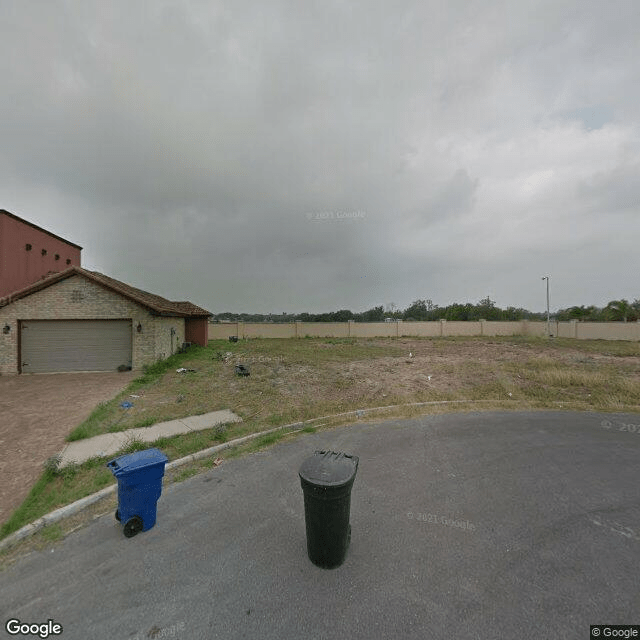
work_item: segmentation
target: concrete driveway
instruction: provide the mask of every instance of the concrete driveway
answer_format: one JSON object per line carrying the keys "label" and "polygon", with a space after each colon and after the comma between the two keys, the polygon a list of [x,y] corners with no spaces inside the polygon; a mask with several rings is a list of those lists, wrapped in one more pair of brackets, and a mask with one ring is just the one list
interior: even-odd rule
{"label": "concrete driveway", "polygon": [[65,437],[90,414],[97,404],[110,399],[126,386],[137,374],[131,372],[109,373],[71,373],[7,376],[0,376],[0,525],[8,519],[12,511],[20,505],[41,473],[43,464],[47,458],[62,451]]}
{"label": "concrete driveway", "polygon": [[[56,545],[23,558],[0,573],[4,620],[15,618],[25,623],[61,623],[64,639],[245,638],[316,640],[367,639],[586,639],[591,624],[640,624],[640,483],[640,415],[551,412],[429,415],[419,419],[356,425],[297,437],[263,452],[228,461],[206,473],[166,487],[158,504],[158,522],[153,529],[127,540],[110,512]],[[344,565],[334,570],[319,569],[307,559],[303,499],[297,472],[302,461],[316,449],[328,448],[358,455],[361,461],[351,496],[352,542]]]}

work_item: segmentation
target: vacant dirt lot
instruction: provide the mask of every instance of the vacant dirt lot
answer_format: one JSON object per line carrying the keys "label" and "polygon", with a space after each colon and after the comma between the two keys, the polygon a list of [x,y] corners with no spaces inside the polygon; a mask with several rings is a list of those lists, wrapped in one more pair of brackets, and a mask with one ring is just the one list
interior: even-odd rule
{"label": "vacant dirt lot", "polygon": [[14,509],[20,505],[41,473],[46,459],[62,450],[66,435],[89,415],[96,405],[113,397],[133,379],[134,373],[73,373],[9,376],[0,377],[0,524],[6,520]]}
{"label": "vacant dirt lot", "polygon": [[[640,343],[512,338],[358,339],[244,340],[234,343],[211,341],[208,348],[185,353],[135,388],[132,407],[124,411],[116,401],[108,403],[96,418],[83,426],[84,437],[227,408],[242,416],[243,423],[231,426],[223,435],[228,439],[270,427],[354,410],[419,402],[464,401],[476,410],[505,409],[522,410],[553,409],[640,412]],[[43,461],[63,448],[65,436],[83,421],[98,403],[113,397],[134,377],[130,374],[65,374],[0,378],[0,522],[7,520],[11,509],[18,507],[41,472]],[[171,460],[218,443],[214,430],[163,445]],[[61,481],[68,496],[83,497],[100,469],[84,469],[72,478]],[[458,410],[459,404],[424,406],[424,412]],[[234,371],[237,363],[247,364],[252,375],[240,378]],[[385,417],[403,413],[401,408],[385,411]],[[47,513],[36,506],[31,513]],[[175,371],[184,366],[188,372]]]}
{"label": "vacant dirt lot", "polygon": [[[616,355],[614,346],[609,353],[585,350],[587,345],[574,341],[575,348],[559,346],[557,342],[541,343],[494,341],[490,339],[458,340],[414,340],[405,338],[391,343],[401,353],[368,358],[359,356],[350,361],[328,361],[319,366],[311,360],[306,364],[289,360],[285,354],[282,359],[264,364],[245,351],[231,357],[226,367],[231,371],[235,362],[248,362],[257,380],[259,376],[287,400],[286,405],[301,407],[319,397],[327,404],[381,406],[395,402],[406,402],[426,400],[481,399],[524,401],[545,401],[553,399],[591,402],[593,389],[578,378],[587,382],[596,374],[605,378],[610,371],[623,377],[630,387],[635,385],[640,395],[640,355]],[[570,388],[563,389],[563,382],[550,379],[548,385],[542,373],[550,370],[574,374],[574,380],[568,380]],[[391,342],[372,339],[365,342],[371,347],[386,347]],[[342,345],[318,344],[322,350],[345,349]],[[535,397],[528,392],[533,385],[537,388]],[[232,381],[231,385],[241,386],[245,381]]]}

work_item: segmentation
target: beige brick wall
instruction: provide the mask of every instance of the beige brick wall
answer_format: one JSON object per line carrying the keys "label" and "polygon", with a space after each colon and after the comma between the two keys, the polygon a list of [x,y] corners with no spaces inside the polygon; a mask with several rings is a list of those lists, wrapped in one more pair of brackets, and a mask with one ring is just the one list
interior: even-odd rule
{"label": "beige brick wall", "polygon": [[489,336],[502,336],[523,335],[523,321],[481,321],[482,329],[482,335]]}
{"label": "beige brick wall", "polygon": [[352,322],[349,330],[352,337],[398,337],[401,323],[389,322],[362,323]]}
{"label": "beige brick wall", "polygon": [[482,324],[478,321],[447,321],[443,323],[443,336],[477,336],[481,335]]}
{"label": "beige brick wall", "polygon": [[227,329],[223,329],[221,337],[226,338],[230,336],[235,335],[238,330],[238,337],[255,338],[261,337],[282,338],[286,338],[295,337],[295,323],[279,323],[275,324],[257,323],[247,323],[241,322],[239,323],[227,324],[223,325]]}
{"label": "beige brick wall", "polygon": [[[220,339],[228,339],[229,336],[236,335],[238,324],[237,322],[230,323],[224,323],[210,322],[208,330],[209,340]],[[271,328],[276,325],[269,325],[266,335],[260,337],[291,337],[288,333],[285,335],[276,335],[275,331]]]}
{"label": "beige brick wall", "polygon": [[[450,336],[508,336],[513,335],[546,336],[546,321],[472,321],[468,322],[456,321],[438,321],[357,323],[353,322],[321,323],[213,323],[209,323],[209,339],[225,339],[233,335],[248,338],[262,337],[267,338],[290,338],[310,336],[315,337],[359,337],[392,336],[407,337],[416,336],[427,337]],[[552,321],[550,325],[550,333],[554,336],[584,339],[625,340],[640,341],[640,322],[630,323],[611,322],[607,323],[558,322]]]}
{"label": "beige brick wall", "polygon": [[[184,319],[157,317],[151,315],[146,308],[80,276],[73,276],[0,309],[0,374],[18,373],[18,320],[63,319],[132,319],[132,368],[136,370],[174,353],[184,340]],[[4,334],[1,328],[8,324],[10,328],[9,334]],[[170,331],[172,327],[176,329],[173,341]],[[136,331],[139,323],[142,328],[141,332]]]}
{"label": "beige brick wall", "polygon": [[164,317],[156,317],[154,327],[154,340],[155,348],[154,355],[155,361],[166,358],[177,352],[184,342],[185,330],[185,325],[184,318]]}
{"label": "beige brick wall", "polygon": [[348,323],[333,323],[311,322],[308,323],[300,322],[298,323],[293,323],[294,333],[297,331],[297,337],[303,338],[307,335],[321,337],[348,337]]}
{"label": "beige brick wall", "polygon": [[398,328],[399,336],[410,336],[433,337],[442,336],[442,326],[445,322],[435,321],[412,321],[410,322],[400,322]]}

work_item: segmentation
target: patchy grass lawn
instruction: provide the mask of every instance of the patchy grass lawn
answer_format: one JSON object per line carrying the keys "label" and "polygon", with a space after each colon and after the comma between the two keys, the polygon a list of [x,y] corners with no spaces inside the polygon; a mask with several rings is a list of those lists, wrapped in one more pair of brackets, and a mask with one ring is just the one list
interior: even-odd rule
{"label": "patchy grass lawn", "polygon": [[[257,339],[231,343],[219,340],[163,362],[135,381],[118,398],[100,407],[67,438],[73,440],[227,408],[241,416],[245,423],[234,428],[236,433],[251,432],[257,424],[266,427],[364,407],[414,402],[460,399],[505,401],[515,392],[528,406],[555,407],[564,402],[588,403],[583,408],[614,410],[622,403],[631,410],[640,403],[638,392],[640,364],[640,344],[627,342],[551,340],[515,337],[511,338],[343,339]],[[235,364],[243,364],[251,370],[248,378],[235,375]],[[125,399],[134,405],[126,410],[119,406]],[[176,373],[181,366],[195,372]]]}
{"label": "patchy grass lawn", "polygon": [[[467,400],[474,404],[447,404],[416,407],[396,407],[378,415],[385,418],[447,411],[511,409],[559,409],[640,412],[640,343],[516,337],[494,338],[453,338],[291,339],[253,339],[233,343],[223,340],[210,341],[208,348],[197,347],[152,366],[112,401],[99,405],[89,418],[68,435],[69,441],[227,408],[244,418],[243,422],[155,442],[173,460],[228,440],[277,426],[359,409],[412,403]],[[25,501],[0,530],[1,538],[48,512],[94,492],[115,481],[102,460],[92,460],[82,465],[58,472],[53,466],[44,472]],[[357,419],[344,417],[324,420],[325,428]],[[250,371],[248,378],[235,375],[235,364],[244,364]],[[207,465],[194,462],[196,471],[182,468],[178,477],[186,477]],[[269,437],[243,451],[277,441],[280,436]],[[130,408],[121,408],[124,400],[133,404]],[[181,366],[195,371],[177,373]],[[133,444],[134,449],[151,446]],[[225,457],[236,454],[225,450]]]}

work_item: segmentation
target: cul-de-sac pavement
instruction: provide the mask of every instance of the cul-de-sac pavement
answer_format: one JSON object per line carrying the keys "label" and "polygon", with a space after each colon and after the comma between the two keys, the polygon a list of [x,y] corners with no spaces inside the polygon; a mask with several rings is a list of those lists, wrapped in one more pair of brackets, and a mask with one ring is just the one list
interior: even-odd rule
{"label": "cul-de-sac pavement", "polygon": [[[4,620],[61,625],[64,639],[197,638],[337,639],[350,638],[483,638],[589,638],[589,624],[640,624],[640,482],[640,415],[555,412],[482,413],[472,412],[348,426],[298,436],[261,452],[226,461],[206,473],[166,487],[159,501],[156,527],[128,540],[111,514],[105,515],[55,545],[22,558],[0,573]],[[351,497],[352,540],[344,565],[332,570],[318,569],[307,557],[303,500],[298,471],[303,460],[319,448],[357,454],[360,462]]]}

